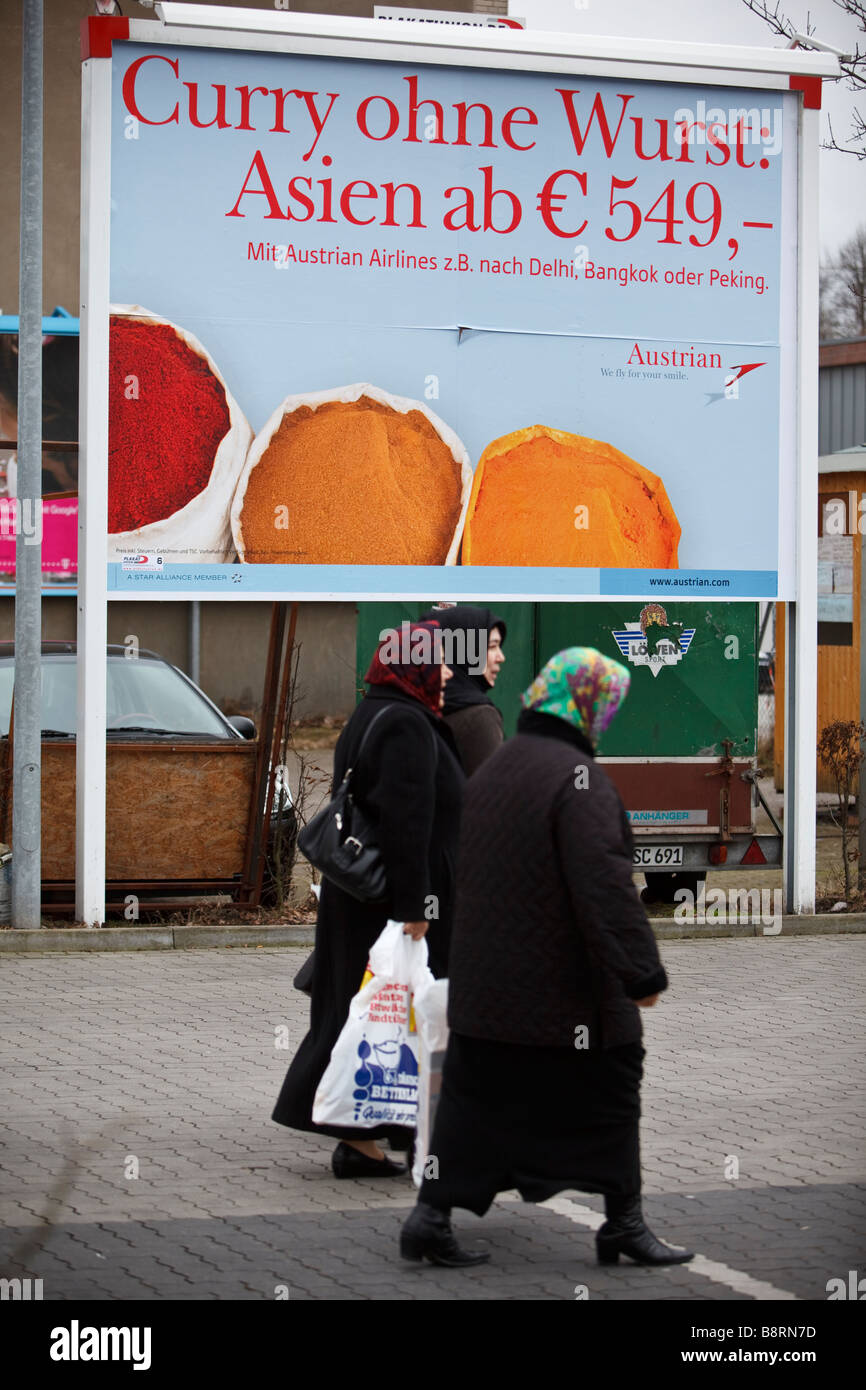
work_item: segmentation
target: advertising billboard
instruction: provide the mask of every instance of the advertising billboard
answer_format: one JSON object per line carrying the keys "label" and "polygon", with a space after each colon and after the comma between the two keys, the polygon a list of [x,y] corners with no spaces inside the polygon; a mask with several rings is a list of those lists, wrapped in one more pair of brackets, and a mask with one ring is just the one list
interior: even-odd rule
{"label": "advertising billboard", "polygon": [[26,501],[20,511],[17,496],[18,368],[17,318],[10,316],[0,324],[0,595],[15,592],[16,540],[20,532],[31,543],[41,543],[43,581],[45,594],[69,592],[77,575],[78,487],[78,391],[79,359],[77,324],[63,310],[55,310],[55,316],[43,318],[43,328],[50,330],[56,317],[62,332],[44,332],[42,350],[42,497],[38,506]]}
{"label": "advertising billboard", "polygon": [[211,47],[115,42],[111,76],[108,589],[128,595],[353,597],[784,597],[793,591],[793,512],[797,460],[791,408],[795,377],[798,92],[428,63]]}

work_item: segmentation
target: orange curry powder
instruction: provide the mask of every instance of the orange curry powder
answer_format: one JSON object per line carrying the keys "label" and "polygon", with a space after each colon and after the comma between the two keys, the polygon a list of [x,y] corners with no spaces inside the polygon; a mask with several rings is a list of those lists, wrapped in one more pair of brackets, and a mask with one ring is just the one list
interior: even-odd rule
{"label": "orange curry powder", "polygon": [[460,466],[430,421],[419,410],[404,414],[364,395],[355,402],[328,401],[315,408],[303,406],[284,417],[257,465],[251,470],[240,517],[245,559],[250,563],[444,564],[460,514],[462,485]]}
{"label": "orange curry powder", "polygon": [[676,568],[680,527],[660,479],[609,444],[541,426],[533,426],[498,439],[487,447],[476,470],[463,540],[462,564],[482,565],[655,568]]}

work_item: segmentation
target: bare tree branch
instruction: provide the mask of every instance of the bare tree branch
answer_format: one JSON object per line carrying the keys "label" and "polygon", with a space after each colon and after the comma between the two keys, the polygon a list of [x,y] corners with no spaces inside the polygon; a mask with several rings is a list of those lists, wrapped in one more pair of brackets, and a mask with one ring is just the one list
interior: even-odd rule
{"label": "bare tree branch", "polygon": [[[856,107],[852,114],[852,124],[849,138],[842,143],[838,141],[828,117],[829,138],[823,142],[822,148],[854,156],[858,159],[866,159],[866,119]],[[840,61],[840,76],[831,80],[842,82],[849,91],[866,90],[866,45],[856,38],[850,50]],[[743,0],[743,4],[775,33],[791,41],[800,30],[782,9],[779,1],[771,8],[767,0]],[[862,32],[866,34],[866,0],[833,0],[834,4],[854,21]],[[817,36],[817,29],[807,11],[805,34]]]}

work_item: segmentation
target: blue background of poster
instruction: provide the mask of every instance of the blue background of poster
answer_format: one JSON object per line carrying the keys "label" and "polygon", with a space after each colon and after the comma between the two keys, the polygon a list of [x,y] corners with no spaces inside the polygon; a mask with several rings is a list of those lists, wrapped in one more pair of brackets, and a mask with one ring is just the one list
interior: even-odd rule
{"label": "blue background of poster", "polygon": [[[458,432],[474,464],[490,440],[536,422],[607,441],[661,477],[683,529],[679,560],[683,572],[762,573],[760,593],[771,594],[778,565],[779,341],[783,160],[792,156],[781,141],[784,94],[346,60],[117,44],[114,51],[111,302],[139,304],[193,332],[212,354],[255,431],[286,395],[365,381],[426,403]],[[283,206],[289,178],[331,179],[337,191],[352,179],[417,185],[425,229],[267,218],[268,197],[248,192],[240,202],[244,217],[229,217],[258,149]],[[756,167],[740,169],[734,154],[717,168],[718,150],[696,143],[687,163],[674,143],[671,160],[637,158],[633,115],[644,120],[644,150],[659,148],[659,125],[681,110],[720,107],[760,109],[770,135],[763,144],[744,144],[740,155]],[[624,229],[629,213],[610,214],[611,177],[638,182],[612,196],[633,199],[645,213],[673,178],[677,218],[690,185],[712,181],[721,195],[722,223],[712,248],[689,246],[688,235],[707,236],[706,228],[689,220],[673,228],[682,245],[659,244],[666,227],[648,223],[627,243],[605,238],[604,228]],[[239,121],[238,86],[315,91],[322,114],[333,92],[339,93],[312,156],[304,161],[316,134],[301,99],[287,98],[286,133],[272,133],[273,98],[250,96],[252,131],[191,127],[184,82],[199,83],[199,119],[209,122],[217,111],[212,83],[226,84],[226,119]],[[456,138],[455,102],[487,102],[494,114],[493,149],[405,141],[411,75],[417,76],[419,97],[442,103],[446,138]],[[449,186],[481,187],[488,164],[494,186],[520,198],[522,220],[514,232],[449,232],[441,225]],[[587,197],[565,202],[560,225],[590,221],[580,238],[562,239],[546,231],[537,206],[544,179],[560,168],[586,173]],[[629,93],[617,147],[608,159],[595,123],[578,157],[558,87],[580,92],[575,108],[584,131],[595,92],[601,92],[614,130]],[[364,266],[314,265],[249,258],[257,244],[358,252]],[[357,130],[355,109],[371,93],[391,98],[401,117],[394,139],[370,141]],[[131,121],[120,88],[129,64],[151,51],[180,64],[178,77],[164,60],[144,63],[135,90],[141,112],[163,121],[179,101],[180,122],[153,126]],[[332,587],[310,567],[265,566],[260,586],[311,592]],[[642,368],[634,349],[647,352],[717,353],[722,367]],[[538,144],[525,153],[502,146],[501,116],[515,106],[534,110],[538,126],[513,126],[515,139]],[[372,250],[437,258],[437,269],[387,269],[367,264]],[[655,275],[651,283],[587,280],[586,261]],[[356,566],[351,591],[393,592],[393,580],[376,567]],[[564,572],[538,568],[524,593],[561,592]],[[741,379],[737,399],[724,399],[725,382],[734,367],[755,361],[764,364]],[[598,592],[598,571],[574,571],[571,593]],[[764,277],[765,291],[718,282],[730,273]],[[383,215],[381,196],[352,204],[360,216]],[[701,274],[701,283],[664,285],[664,271]],[[494,260],[520,263],[524,274],[482,272]],[[529,274],[532,261],[566,267],[560,275]],[[399,590],[415,590],[422,576],[406,566]],[[471,139],[484,125],[476,111],[467,118]],[[773,230],[744,230],[744,221],[772,222]],[[473,582],[451,572],[447,578],[469,593]],[[462,254],[472,269],[445,271]],[[494,204],[494,219],[510,211],[505,198]],[[708,205],[706,188],[694,206],[701,216]],[[729,261],[731,236],[739,240],[739,253]]]}

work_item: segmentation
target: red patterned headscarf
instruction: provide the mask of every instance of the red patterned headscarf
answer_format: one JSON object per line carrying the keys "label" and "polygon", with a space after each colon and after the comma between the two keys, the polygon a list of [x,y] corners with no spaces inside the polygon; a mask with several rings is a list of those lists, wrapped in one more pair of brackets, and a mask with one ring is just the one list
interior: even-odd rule
{"label": "red patterned headscarf", "polygon": [[442,654],[441,629],[436,621],[405,623],[385,633],[364,677],[366,684],[381,686],[394,686],[418,701],[437,716],[441,715],[440,707]]}

